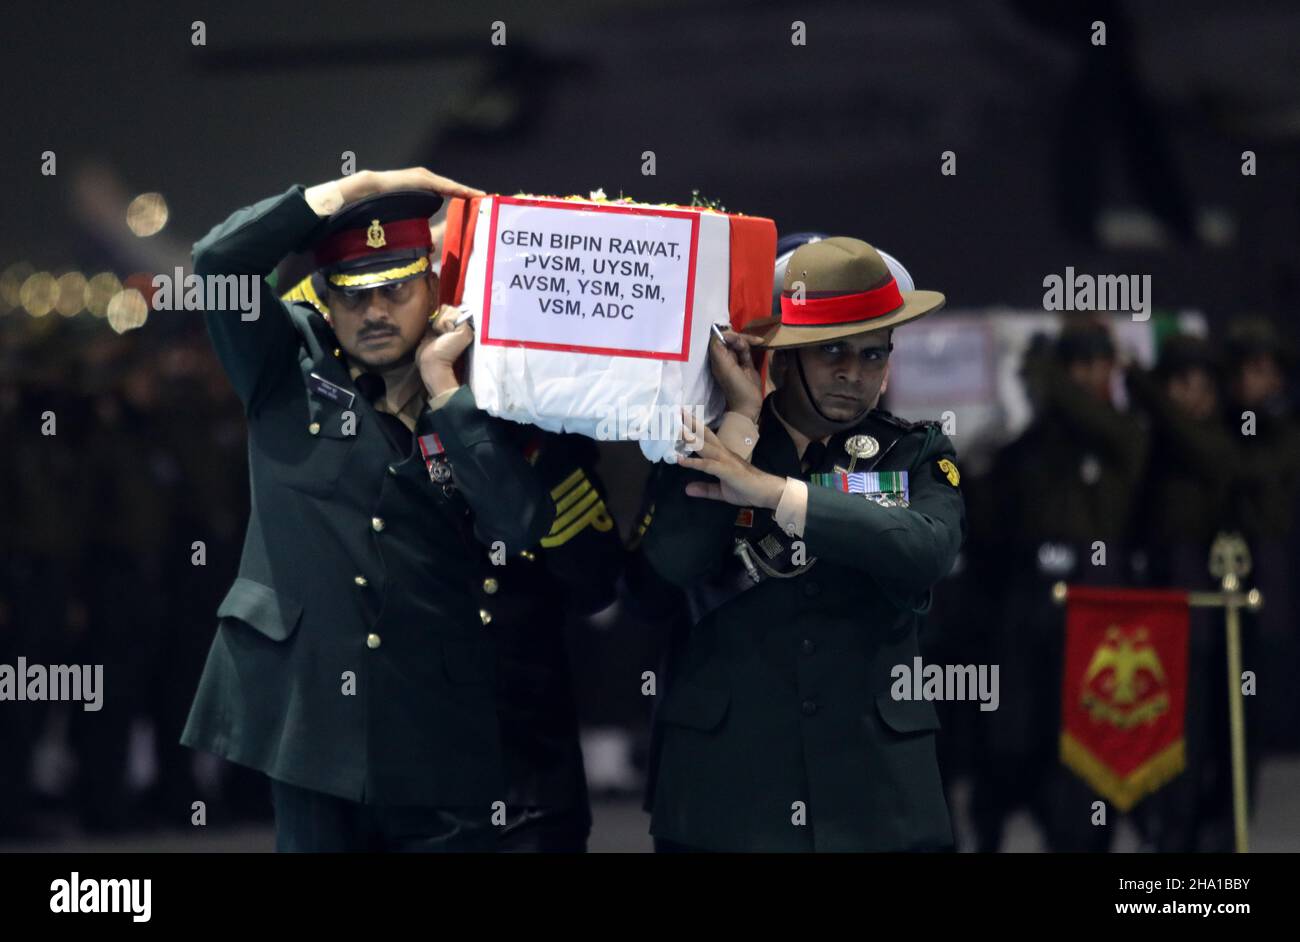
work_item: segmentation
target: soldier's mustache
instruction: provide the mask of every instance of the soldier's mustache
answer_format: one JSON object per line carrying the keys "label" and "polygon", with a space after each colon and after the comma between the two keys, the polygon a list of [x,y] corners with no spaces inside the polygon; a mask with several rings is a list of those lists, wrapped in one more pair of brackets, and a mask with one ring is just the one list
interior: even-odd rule
{"label": "soldier's mustache", "polygon": [[370,328],[364,328],[359,333],[358,338],[364,340],[373,337],[378,337],[394,335],[400,332],[396,328],[385,326],[378,326]]}

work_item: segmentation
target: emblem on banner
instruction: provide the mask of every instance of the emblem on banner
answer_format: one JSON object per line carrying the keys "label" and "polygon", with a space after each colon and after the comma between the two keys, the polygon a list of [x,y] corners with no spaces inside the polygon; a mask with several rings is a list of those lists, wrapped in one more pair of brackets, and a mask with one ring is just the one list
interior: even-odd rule
{"label": "emblem on banner", "polygon": [[1080,704],[1094,720],[1123,728],[1152,723],[1169,708],[1167,678],[1156,649],[1151,644],[1148,630],[1139,626],[1129,634],[1117,626],[1111,626],[1090,659],[1083,681]]}
{"label": "emblem on banner", "polygon": [[1181,772],[1185,765],[1184,721],[1187,699],[1189,606],[1186,592],[1161,590],[1133,590],[1074,586],[1069,588],[1064,671],[1062,676],[1060,754],[1062,763],[1123,812]]}

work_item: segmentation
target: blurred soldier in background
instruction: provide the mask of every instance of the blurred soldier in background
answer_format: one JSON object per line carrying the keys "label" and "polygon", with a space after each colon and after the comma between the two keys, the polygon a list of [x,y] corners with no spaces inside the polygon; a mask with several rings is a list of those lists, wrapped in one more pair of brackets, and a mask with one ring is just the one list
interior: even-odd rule
{"label": "blurred soldier in background", "polygon": [[1114,345],[1105,325],[1088,321],[1066,324],[1054,345],[1032,342],[1022,372],[1036,416],[1027,431],[1000,451],[985,486],[987,500],[977,511],[981,557],[999,570],[1004,594],[996,606],[991,661],[1001,665],[1002,709],[981,714],[985,740],[971,804],[979,851],[994,851],[1000,847],[1007,814],[1017,805],[1027,800],[1045,832],[1050,850],[1106,850],[1111,830],[1090,825],[1090,789],[1059,765],[1060,690],[1064,647],[1064,613],[1050,600],[1052,583],[1119,585],[1127,583],[1126,550],[1135,495],[1145,455],[1145,434],[1135,418],[1116,409],[1111,400],[1111,378],[1117,362]]}
{"label": "blurred soldier in background", "polygon": [[[1140,546],[1146,558],[1146,582],[1152,586],[1214,591],[1219,586],[1207,571],[1210,548],[1215,535],[1229,525],[1227,502],[1237,449],[1221,420],[1216,351],[1205,339],[1178,334],[1163,342],[1155,370],[1151,374],[1133,366],[1126,374],[1129,395],[1149,420],[1150,458],[1137,511]],[[1228,732],[1228,706],[1225,687],[1226,651],[1222,611],[1193,608],[1190,614],[1188,687],[1185,721],[1186,770],[1145,801],[1140,807],[1141,828],[1155,850],[1172,852],[1232,850],[1231,789]]]}
{"label": "blurred soldier in background", "polygon": [[[31,354],[23,349],[27,340],[29,321],[8,319],[0,327],[4,332],[0,336],[0,438],[9,452],[0,464],[0,490],[10,498],[0,502],[0,663],[15,664],[17,656],[27,655],[28,634],[18,620],[16,597],[19,587],[16,574],[20,516],[18,512],[20,478],[17,473],[17,453],[27,440],[29,430],[38,435],[39,425],[29,429],[25,410],[21,408],[25,371],[19,369]],[[0,776],[0,839],[21,835],[29,819],[30,801],[29,773],[34,716],[28,703],[8,703],[0,713],[0,755],[5,756],[6,772]]]}
{"label": "blurred soldier in background", "polygon": [[91,510],[80,528],[88,557],[84,573],[89,622],[71,654],[71,663],[103,664],[105,680],[100,711],[72,710],[70,737],[81,766],[75,794],[81,821],[88,832],[115,832],[134,825],[127,802],[126,779],[132,720],[145,706],[150,671],[161,635],[162,564],[169,534],[177,471],[156,414],[162,399],[156,371],[156,348],[137,333],[124,337],[99,331],[85,360],[86,388],[94,414],[81,455],[88,468],[87,497]]}
{"label": "blurred soldier in background", "polygon": [[[6,517],[11,565],[7,567],[11,595],[7,606],[9,628],[0,644],[0,662],[12,664],[21,655],[30,663],[70,663],[88,628],[85,527],[95,509],[90,502],[90,456],[87,439],[93,424],[87,402],[70,378],[77,376],[78,346],[85,339],[70,322],[60,320],[32,327],[31,343],[22,357],[27,366],[9,421],[14,432],[5,461],[11,480]],[[15,805],[0,805],[0,832],[31,831],[27,815],[33,749],[57,714],[38,702],[6,702],[0,713],[6,767],[4,788]]]}
{"label": "blurred soldier in background", "polygon": [[1246,619],[1243,635],[1257,645],[1258,660],[1243,666],[1256,671],[1258,680],[1257,711],[1261,749],[1266,752],[1300,750],[1300,700],[1295,693],[1295,678],[1300,675],[1300,637],[1297,632],[1294,581],[1297,565],[1297,489],[1300,485],[1300,430],[1287,397],[1286,370],[1294,364],[1294,353],[1270,322],[1254,317],[1239,319],[1229,326],[1226,345],[1228,406],[1225,417],[1228,434],[1237,444],[1239,454],[1232,495],[1232,509],[1249,544],[1254,568],[1247,582],[1262,591],[1266,606]]}
{"label": "blurred soldier in background", "polygon": [[[194,800],[214,798],[195,781],[195,754],[179,742],[188,707],[203,667],[211,616],[237,573],[241,534],[249,510],[243,413],[201,331],[196,328],[168,343],[155,362],[168,393],[159,404],[157,420],[169,447],[170,468],[177,490],[163,561],[162,629],[154,652],[148,706],[154,724],[158,774],[150,804],[163,822],[188,821]],[[222,781],[223,813],[211,817],[218,820],[269,818],[271,811],[263,777],[230,764]],[[202,438],[195,441],[194,426],[204,429]]]}

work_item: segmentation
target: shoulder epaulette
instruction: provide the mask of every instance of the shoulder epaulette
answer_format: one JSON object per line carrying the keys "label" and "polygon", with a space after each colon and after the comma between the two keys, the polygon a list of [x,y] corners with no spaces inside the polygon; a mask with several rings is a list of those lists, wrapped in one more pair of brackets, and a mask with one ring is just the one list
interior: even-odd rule
{"label": "shoulder epaulette", "polygon": [[903,419],[885,410],[878,409],[871,411],[871,416],[878,419],[887,424],[904,431],[924,430],[931,428],[941,428],[941,422],[937,420],[918,420],[914,421]]}
{"label": "shoulder epaulette", "polygon": [[329,313],[327,306],[318,293],[316,285],[313,280],[313,276],[308,276],[300,281],[290,290],[281,296],[281,300],[292,303],[297,302],[307,303],[323,316]]}

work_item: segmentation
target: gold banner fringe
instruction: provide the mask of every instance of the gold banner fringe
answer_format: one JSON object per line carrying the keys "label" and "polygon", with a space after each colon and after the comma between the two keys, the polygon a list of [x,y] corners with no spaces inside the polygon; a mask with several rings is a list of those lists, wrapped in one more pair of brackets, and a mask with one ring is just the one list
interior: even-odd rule
{"label": "gold banner fringe", "polygon": [[1060,757],[1063,764],[1082,778],[1099,794],[1110,801],[1122,812],[1127,812],[1142,798],[1157,790],[1185,769],[1185,739],[1180,739],[1157,754],[1123,778],[1098,758],[1086,747],[1067,732],[1060,734]]}

